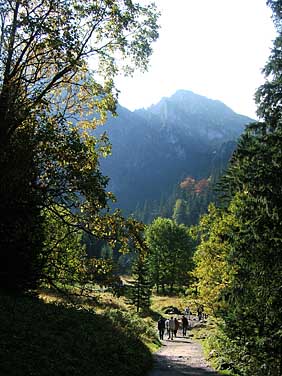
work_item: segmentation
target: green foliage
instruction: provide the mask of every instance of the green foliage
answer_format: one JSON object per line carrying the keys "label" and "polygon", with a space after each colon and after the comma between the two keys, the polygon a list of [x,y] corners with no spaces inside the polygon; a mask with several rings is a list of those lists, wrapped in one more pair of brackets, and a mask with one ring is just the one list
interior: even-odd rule
{"label": "green foliage", "polygon": [[183,224],[187,226],[198,225],[200,216],[207,213],[209,204],[214,203],[219,204],[219,193],[217,190],[217,185],[234,148],[234,143],[230,142],[222,146],[214,161],[209,178],[196,179],[191,176],[186,177],[181,182],[174,186],[170,193],[163,194],[162,199],[150,202],[150,203],[146,201],[143,206],[138,205],[134,213],[134,216],[145,223],[149,223],[159,216],[167,218],[171,218],[178,224]]}
{"label": "green foliage", "polygon": [[[44,228],[45,232],[44,235],[45,241],[40,254],[42,262],[41,279],[41,283],[49,284],[53,286],[68,286],[82,281],[83,267],[86,260],[86,255],[85,248],[82,244],[82,231],[75,227],[71,228],[65,223],[58,220],[57,215],[51,211],[45,210],[44,214]],[[59,206],[56,210],[60,211]]]}
{"label": "green foliage", "polygon": [[[1,58],[0,62],[1,104],[1,142],[5,142],[30,114],[36,112],[39,116],[51,111],[62,119],[66,107],[74,116],[80,112],[87,113],[90,107],[104,118],[107,110],[113,110],[115,105],[115,94],[112,80],[121,69],[128,73],[136,67],[145,69],[152,51],[151,44],[158,37],[157,26],[158,13],[152,3],[145,7],[130,1],[102,1],[96,4],[89,4],[82,1],[78,3],[60,0],[55,2],[48,0],[31,2],[14,1],[1,3]],[[89,56],[93,59],[92,63],[96,78],[91,78],[87,73]]]}
{"label": "green foliage", "polygon": [[[154,5],[150,4],[145,7],[130,1],[104,0],[94,4],[83,1],[43,0],[30,2],[14,0],[0,3],[0,104],[0,168],[1,218],[0,223],[1,251],[0,287],[24,290],[37,287],[42,279],[42,271],[58,276],[59,262],[71,261],[72,257],[57,256],[59,251],[54,252],[54,241],[50,238],[51,229],[56,227],[56,242],[60,232],[74,232],[82,229],[109,241],[113,247],[117,239],[126,250],[129,237],[133,237],[136,248],[140,247],[139,225],[135,222],[125,220],[119,212],[108,214],[108,201],[113,199],[113,195],[105,190],[109,179],[102,176],[99,166],[99,158],[110,153],[110,147],[106,134],[97,139],[90,133],[99,125],[104,123],[108,112],[115,114],[117,95],[113,80],[119,72],[131,73],[135,68],[146,69],[151,50],[151,43],[158,38],[158,14]],[[45,220],[45,231],[42,227],[43,216],[57,216],[57,225],[54,218]],[[73,255],[74,247],[66,252]],[[50,223],[50,230],[46,230],[47,223]],[[70,268],[75,269],[76,260]],[[70,243],[78,242],[73,238]],[[66,237],[62,241],[66,246]]]}
{"label": "green foliage", "polygon": [[203,342],[203,346],[205,354],[208,359],[212,364],[215,369],[220,370],[220,374],[233,376],[237,376],[242,375],[241,369],[243,368],[244,359],[241,359],[241,353],[240,348],[227,337],[222,331],[218,328],[209,331],[205,338]]}
{"label": "green foliage", "polygon": [[197,180],[190,176],[184,179],[179,185],[177,192],[177,198],[173,214],[173,218],[178,222],[176,223],[182,223],[188,226],[194,225],[198,223],[200,216],[206,212],[208,207],[209,203],[216,200],[216,195],[214,191],[215,183],[213,176],[207,179],[203,179]]}
{"label": "green foliage", "polygon": [[[85,294],[92,291],[93,284],[114,288],[121,283],[120,278],[116,275],[114,262],[112,258],[103,258],[89,257],[86,252],[86,248],[82,241],[83,235],[82,230],[76,227],[70,227],[67,223],[58,221],[57,214],[46,210],[45,219],[45,242],[44,247],[41,253],[42,263],[44,267],[41,271],[41,283],[58,288],[62,291],[69,292],[69,286],[76,286],[77,290]],[[67,220],[66,215],[63,219]]]}
{"label": "green foliage", "polygon": [[182,224],[178,225],[173,221],[169,219],[158,217],[160,218],[155,219],[151,225],[147,226],[145,233],[146,242],[149,249],[148,255],[149,271],[152,282],[157,286],[158,291],[160,286],[164,292],[167,286],[170,292],[173,292],[174,286],[188,286],[190,281],[189,274],[192,268],[192,253],[193,245],[190,237],[188,233],[188,229]]}
{"label": "green foliage", "polygon": [[279,213],[281,212],[280,181],[280,173],[275,172],[276,164],[268,163],[268,155],[278,163],[279,155],[271,143],[266,146],[263,137],[247,134],[241,141],[224,182],[229,182],[227,194],[230,198],[230,191],[236,192],[225,210],[217,210],[213,208],[209,215],[201,219],[200,226],[201,241],[196,253],[196,268],[195,273],[198,279],[198,290],[207,308],[212,308],[211,313],[219,315],[223,321],[219,338],[219,347],[227,350],[219,353],[222,361],[243,375],[280,375],[281,338],[281,251],[281,221]]}
{"label": "green foliage", "polygon": [[108,309],[105,313],[105,317],[111,320],[118,329],[125,333],[133,335],[139,339],[146,343],[152,342],[159,345],[159,342],[154,323],[145,321],[145,320],[135,313],[122,311],[115,309]]}
{"label": "green foliage", "polygon": [[141,310],[148,310],[150,307],[150,301],[152,290],[152,283],[150,280],[148,264],[148,260],[146,258],[143,254],[138,254],[133,264],[132,269],[132,276],[133,280],[128,287],[127,285],[129,302],[135,306],[138,313]]}
{"label": "green foliage", "polygon": [[177,199],[175,203],[175,208],[174,206],[172,218],[177,224],[185,223],[187,222],[187,218],[189,215],[189,208],[186,202],[181,199]]}
{"label": "green foliage", "polygon": [[152,358],[148,349],[140,339],[140,337],[156,341],[155,337],[146,324],[135,317],[115,311],[115,314],[97,315],[91,310],[44,303],[30,298],[10,297],[1,295],[0,314],[1,327],[0,342],[0,373],[7,376],[28,375],[41,376],[70,374],[88,376],[92,375],[101,376],[114,374],[118,376],[128,375],[137,376],[144,375],[151,366]]}
{"label": "green foliage", "polygon": [[[235,198],[232,202],[234,213],[240,220],[239,231],[233,231],[229,240],[231,251],[228,258],[228,263],[234,271],[232,276],[230,285],[225,289],[224,294],[229,302],[226,309],[222,314],[225,322],[224,331],[240,348],[241,355],[246,361],[244,367],[246,375],[259,375],[264,374],[279,375],[281,348],[281,319],[282,315],[281,306],[281,248],[280,221],[276,222],[269,212],[260,196],[259,201],[251,195],[247,194]],[[279,230],[279,234],[275,231]]]}
{"label": "green foliage", "polygon": [[205,306],[205,311],[209,314],[217,316],[226,305],[225,299],[223,295],[224,289],[230,284],[231,274],[231,268],[228,264],[228,258],[231,251],[231,247],[228,238],[228,234],[238,229],[236,218],[233,213],[217,209],[212,203],[209,207],[208,214],[201,217],[199,225],[192,230],[193,235],[197,238],[199,243],[196,249],[194,256],[195,267],[193,274],[197,281],[197,290],[200,302]]}
{"label": "green foliage", "polygon": [[[227,283],[221,291],[220,297],[208,297],[217,303],[222,299],[225,303],[219,312],[223,322],[221,329],[222,337],[219,338],[220,346],[231,350],[224,353],[228,362],[244,376],[278,376],[282,374],[282,311],[281,307],[282,277],[281,235],[282,231],[282,193],[281,189],[282,179],[281,175],[282,163],[281,95],[281,13],[282,1],[268,1],[274,12],[274,19],[278,33],[271,55],[265,69],[267,80],[257,91],[258,113],[264,121],[250,125],[242,137],[222,183],[225,195],[226,208],[221,218],[215,220],[227,246],[225,255],[222,246],[218,247],[216,256],[220,259],[224,255],[224,268],[227,272]],[[216,245],[215,230],[212,224],[207,240]],[[230,225],[224,229],[225,220],[228,216]]]}
{"label": "green foliage", "polygon": [[84,264],[85,268],[83,277],[80,281],[87,285],[88,284],[92,285],[94,284],[98,284],[101,286],[113,287],[115,285],[121,283],[120,278],[115,274],[113,261],[110,259],[103,259],[91,258],[86,260]]}

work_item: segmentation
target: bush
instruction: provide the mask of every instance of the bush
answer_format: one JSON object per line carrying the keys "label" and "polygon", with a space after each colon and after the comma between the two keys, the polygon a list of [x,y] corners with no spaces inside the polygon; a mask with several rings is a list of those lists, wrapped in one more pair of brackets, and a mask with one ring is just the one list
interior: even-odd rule
{"label": "bush", "polygon": [[208,333],[203,341],[203,345],[206,356],[211,363],[212,363],[213,367],[222,372],[220,373],[232,376],[237,376],[242,375],[237,366],[240,352],[229,340],[220,330],[221,329],[217,328]]}
{"label": "bush", "polygon": [[123,333],[128,334],[135,336],[140,340],[144,342],[152,342],[159,345],[159,340],[152,320],[151,324],[147,322],[143,319],[139,317],[136,313],[127,312],[116,309],[109,309],[105,312],[105,316],[109,319],[115,327],[119,328]]}

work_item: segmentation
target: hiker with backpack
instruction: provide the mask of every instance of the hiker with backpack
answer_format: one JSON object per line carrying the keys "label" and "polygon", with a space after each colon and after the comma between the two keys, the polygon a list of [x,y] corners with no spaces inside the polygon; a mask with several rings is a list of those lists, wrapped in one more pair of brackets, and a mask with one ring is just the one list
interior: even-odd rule
{"label": "hiker with backpack", "polygon": [[160,316],[159,320],[158,321],[158,326],[159,336],[160,340],[163,340],[163,338],[165,330],[165,320],[164,318]]}

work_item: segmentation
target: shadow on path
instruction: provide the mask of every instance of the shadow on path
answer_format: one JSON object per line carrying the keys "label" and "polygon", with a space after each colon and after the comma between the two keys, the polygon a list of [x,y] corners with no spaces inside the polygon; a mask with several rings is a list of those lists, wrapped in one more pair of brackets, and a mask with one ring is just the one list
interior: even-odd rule
{"label": "shadow on path", "polygon": [[154,367],[152,371],[150,372],[148,376],[178,376],[182,375],[199,376],[218,376],[217,372],[204,368],[200,367],[202,368],[186,365],[188,364],[183,363],[176,359],[166,358],[165,357],[156,355],[155,358]]}
{"label": "shadow on path", "polygon": [[166,340],[162,341],[163,347],[158,352],[154,354],[154,366],[147,376],[185,376],[183,375],[192,376],[219,376],[219,374],[209,367],[203,356],[202,350],[200,344],[190,338],[177,337],[172,341]]}

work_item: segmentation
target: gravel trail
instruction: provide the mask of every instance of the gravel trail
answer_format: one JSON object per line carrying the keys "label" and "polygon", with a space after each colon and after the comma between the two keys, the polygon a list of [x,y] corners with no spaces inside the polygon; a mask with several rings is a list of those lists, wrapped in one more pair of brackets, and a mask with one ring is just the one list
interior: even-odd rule
{"label": "gravel trail", "polygon": [[159,351],[154,354],[154,367],[146,376],[181,376],[185,375],[194,376],[219,376],[207,363],[204,358],[201,345],[190,337],[190,338],[180,336],[175,338],[172,340],[168,340],[165,334],[165,338],[162,342],[163,345]]}

